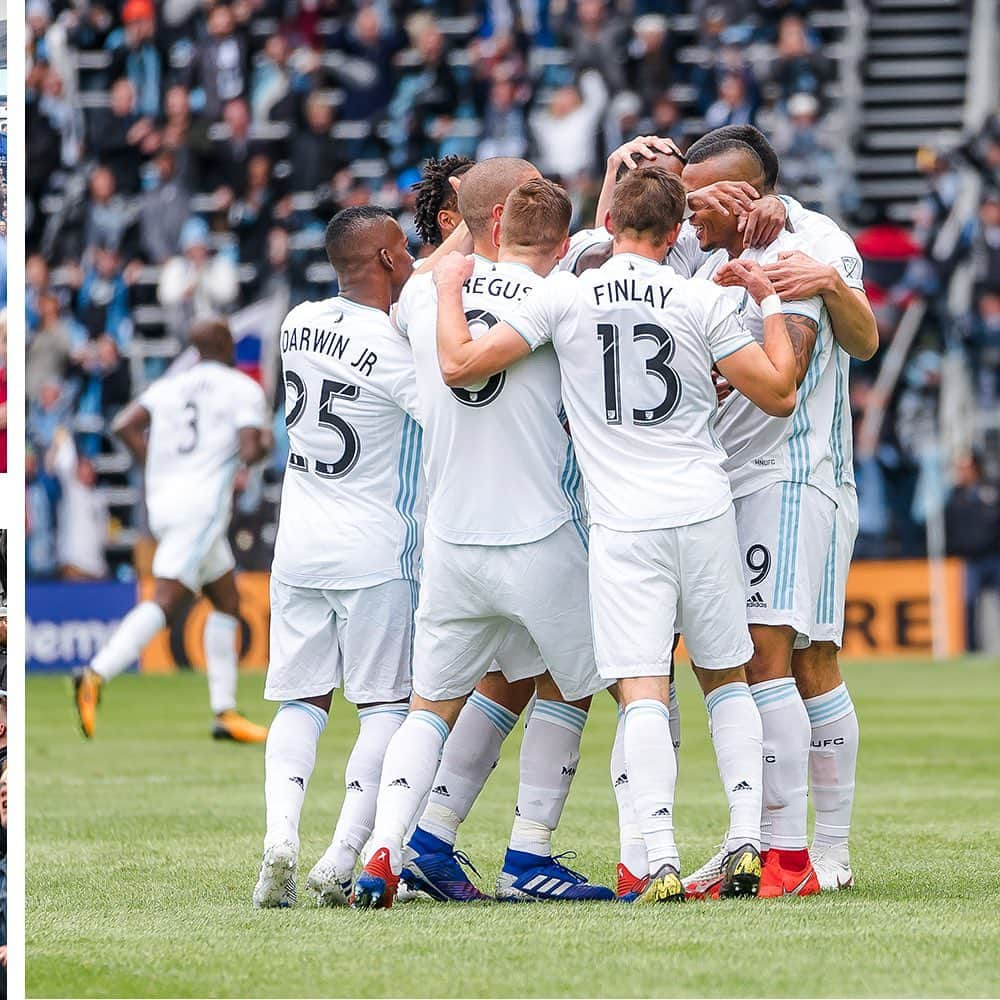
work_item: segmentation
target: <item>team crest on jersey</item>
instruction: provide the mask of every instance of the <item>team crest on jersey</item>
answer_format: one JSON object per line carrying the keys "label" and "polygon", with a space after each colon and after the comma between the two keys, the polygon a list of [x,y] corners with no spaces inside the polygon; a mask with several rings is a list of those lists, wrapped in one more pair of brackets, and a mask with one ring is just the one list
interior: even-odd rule
{"label": "team crest on jersey", "polygon": [[845,277],[850,278],[855,277],[856,274],[860,265],[860,261],[858,258],[850,257],[843,257],[841,258],[844,269]]}

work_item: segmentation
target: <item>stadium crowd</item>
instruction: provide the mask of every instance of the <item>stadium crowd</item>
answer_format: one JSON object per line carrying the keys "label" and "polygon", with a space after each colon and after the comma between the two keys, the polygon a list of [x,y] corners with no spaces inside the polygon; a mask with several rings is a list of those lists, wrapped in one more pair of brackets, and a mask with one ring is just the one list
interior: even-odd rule
{"label": "stadium crowd", "polygon": [[[337,286],[322,251],[322,227],[337,209],[373,202],[393,208],[419,254],[413,187],[428,157],[527,155],[571,193],[577,226],[590,225],[605,158],[623,139],[652,132],[686,145],[709,127],[753,121],[771,136],[782,160],[782,188],[810,206],[856,222],[887,345],[908,298],[938,294],[961,254],[973,255],[979,275],[973,313],[960,324],[932,309],[891,405],[877,453],[861,475],[861,556],[916,555],[924,546],[918,490],[945,351],[956,343],[969,353],[983,403],[997,406],[1000,339],[1000,203],[996,190],[1000,137],[996,119],[961,150],[927,157],[928,195],[910,231],[879,218],[877,206],[862,205],[837,159],[831,86],[838,69],[810,20],[823,4],[778,0],[509,3],[301,3],[289,0],[87,2],[29,0],[28,23],[27,130],[27,337],[29,573],[98,578],[110,572],[103,542],[131,513],[109,507],[103,486],[128,486],[126,474],[111,462],[103,426],[130,397],[182,350],[192,319],[272,300],[280,313],[291,303],[330,294]],[[935,261],[931,247],[957,193],[959,161],[972,159],[991,183],[952,260]],[[853,379],[852,407],[863,415],[878,360]],[[286,452],[279,447],[269,476],[279,478]],[[250,484],[245,506],[260,505],[261,492]],[[881,259],[888,243],[897,259]]]}

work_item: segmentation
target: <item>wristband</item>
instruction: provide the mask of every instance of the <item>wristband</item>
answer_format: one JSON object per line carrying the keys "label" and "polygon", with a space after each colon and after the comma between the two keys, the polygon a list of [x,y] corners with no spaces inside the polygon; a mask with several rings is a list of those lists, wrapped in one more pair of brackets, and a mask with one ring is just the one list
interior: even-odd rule
{"label": "wristband", "polygon": [[764,319],[782,312],[782,307],[780,298],[776,293],[772,293],[764,298],[759,305]]}

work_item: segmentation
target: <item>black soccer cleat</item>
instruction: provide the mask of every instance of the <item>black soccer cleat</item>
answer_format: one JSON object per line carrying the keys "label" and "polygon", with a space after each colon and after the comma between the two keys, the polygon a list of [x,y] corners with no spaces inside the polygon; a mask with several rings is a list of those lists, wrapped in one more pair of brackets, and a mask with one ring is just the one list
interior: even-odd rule
{"label": "black soccer cleat", "polygon": [[745,844],[729,853],[725,861],[722,879],[719,886],[719,898],[731,898],[756,897],[759,891],[762,867],[760,852],[750,844]]}

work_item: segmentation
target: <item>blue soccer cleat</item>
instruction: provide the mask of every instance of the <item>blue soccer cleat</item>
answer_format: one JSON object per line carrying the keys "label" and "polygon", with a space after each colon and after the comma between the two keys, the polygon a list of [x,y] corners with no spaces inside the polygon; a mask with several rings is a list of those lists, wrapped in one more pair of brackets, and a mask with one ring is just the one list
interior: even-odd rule
{"label": "blue soccer cleat", "polygon": [[496,899],[504,901],[533,901],[537,900],[568,901],[613,901],[616,895],[610,888],[589,883],[586,877],[562,864],[559,858],[575,858],[575,852],[568,852],[552,857],[538,855],[507,849],[503,868],[497,880]]}
{"label": "blue soccer cleat", "polygon": [[407,845],[407,851],[412,857],[404,866],[401,877],[410,889],[422,891],[436,901],[466,902],[487,898],[467,877],[461,865],[467,865],[475,874],[480,875],[466,855],[456,849],[445,841],[417,827]]}

